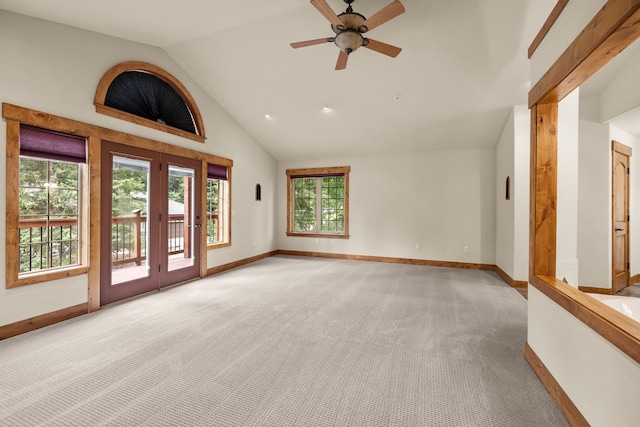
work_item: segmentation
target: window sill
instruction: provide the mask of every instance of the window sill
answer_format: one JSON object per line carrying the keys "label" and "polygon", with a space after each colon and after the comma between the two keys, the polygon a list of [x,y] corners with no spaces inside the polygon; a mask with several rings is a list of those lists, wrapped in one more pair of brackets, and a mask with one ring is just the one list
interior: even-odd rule
{"label": "window sill", "polygon": [[49,270],[40,272],[23,274],[17,278],[12,280],[7,280],[6,288],[8,289],[61,279],[86,274],[89,270],[87,266],[74,266],[72,267],[66,267],[53,270]]}
{"label": "window sill", "polygon": [[317,233],[312,233],[292,232],[287,232],[287,236],[298,237],[306,237],[319,238],[342,239],[349,239],[350,236],[347,234],[339,234]]}
{"label": "window sill", "polygon": [[225,247],[227,247],[231,246],[231,243],[227,242],[223,242],[221,243],[207,244],[207,250],[213,250]]}

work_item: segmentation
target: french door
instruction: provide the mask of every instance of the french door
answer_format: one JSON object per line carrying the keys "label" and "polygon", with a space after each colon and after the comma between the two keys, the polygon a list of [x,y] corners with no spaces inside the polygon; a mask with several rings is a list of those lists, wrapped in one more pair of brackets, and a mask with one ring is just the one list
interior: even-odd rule
{"label": "french door", "polygon": [[200,161],[137,148],[110,142],[103,142],[101,157],[101,285],[101,305],[107,304],[194,278],[200,276],[200,205],[201,165]]}

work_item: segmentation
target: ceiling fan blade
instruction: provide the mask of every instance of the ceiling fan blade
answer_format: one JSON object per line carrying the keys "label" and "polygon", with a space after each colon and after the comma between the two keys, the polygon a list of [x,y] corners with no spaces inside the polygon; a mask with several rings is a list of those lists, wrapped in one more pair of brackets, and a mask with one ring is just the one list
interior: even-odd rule
{"label": "ceiling fan blade", "polygon": [[386,22],[392,19],[405,12],[405,8],[400,2],[399,0],[396,0],[391,3],[382,9],[366,20],[359,26],[359,30],[363,33],[369,31]]}
{"label": "ceiling fan blade", "polygon": [[315,45],[330,42],[334,41],[333,40],[332,38],[323,38],[319,39],[309,40],[305,41],[292,43],[290,44],[293,49],[298,48]]}
{"label": "ceiling fan blade", "polygon": [[400,53],[402,49],[398,47],[381,42],[371,39],[367,39],[368,43],[362,46],[367,48],[394,58]]}
{"label": "ceiling fan blade", "polygon": [[330,6],[326,2],[325,0],[310,0],[310,2],[330,23],[337,28],[341,30],[345,29],[344,25]]}
{"label": "ceiling fan blade", "polygon": [[345,69],[347,64],[348,58],[348,54],[341,50],[339,54],[335,69],[336,70],[340,70]]}

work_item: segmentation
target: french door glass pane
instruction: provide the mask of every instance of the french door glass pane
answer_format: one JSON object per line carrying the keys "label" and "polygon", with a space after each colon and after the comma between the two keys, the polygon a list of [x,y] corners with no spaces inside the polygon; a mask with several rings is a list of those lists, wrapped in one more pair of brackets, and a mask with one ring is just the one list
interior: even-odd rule
{"label": "french door glass pane", "polygon": [[147,232],[149,225],[148,213],[150,200],[150,161],[118,156],[113,156],[112,195],[112,259],[112,285],[149,276],[150,272],[147,250],[149,246],[149,237]]}
{"label": "french door glass pane", "polygon": [[195,198],[194,185],[195,171],[191,168],[169,165],[168,172],[168,217],[166,235],[168,239],[168,272],[183,268],[193,266],[195,261],[194,244],[194,202]]}

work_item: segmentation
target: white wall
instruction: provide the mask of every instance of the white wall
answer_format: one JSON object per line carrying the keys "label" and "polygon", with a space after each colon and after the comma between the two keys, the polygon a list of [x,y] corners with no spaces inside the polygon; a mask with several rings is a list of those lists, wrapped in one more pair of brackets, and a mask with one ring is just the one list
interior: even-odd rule
{"label": "white wall", "polygon": [[[162,50],[152,47],[6,12],[0,10],[0,101],[9,103],[164,142],[229,158],[234,161],[232,195],[234,215],[232,219],[233,246],[209,252],[208,267],[219,265],[273,250],[275,246],[273,231],[275,227],[276,160],[259,145]],[[146,61],[163,68],[183,83],[195,100],[203,117],[207,140],[203,144],[96,113],[93,104],[96,88],[104,73],[115,64],[132,60]],[[87,277],[83,276],[13,289],[5,289],[4,275],[0,275],[0,326],[86,302],[87,298]],[[6,127],[4,121],[0,125],[0,165],[6,163]],[[4,174],[0,174],[0,217],[5,218],[6,183]],[[262,183],[263,202],[254,202],[255,183]],[[0,242],[6,241],[5,222],[0,221]],[[5,260],[5,245],[0,245],[0,259]]]}
{"label": "white wall", "polygon": [[[393,154],[382,156],[367,156],[321,159],[300,163],[281,163],[278,172],[279,187],[278,198],[278,248],[287,250],[323,252],[358,255],[381,256],[473,263],[495,264],[495,182],[496,152],[494,148],[433,151]],[[351,166],[350,181],[350,239],[321,239],[286,236],[286,169],[329,166]],[[464,253],[463,246],[469,246],[469,253]]]}
{"label": "white wall", "polygon": [[580,134],[579,153],[579,204],[578,227],[578,249],[580,285],[599,288],[611,288],[611,208],[611,143],[609,137],[609,125],[600,123],[596,120],[599,115],[599,98],[591,97],[582,100],[579,127]]}
{"label": "white wall", "polygon": [[[515,230],[515,193],[513,187],[516,181],[514,176],[515,168],[514,155],[515,147],[515,135],[514,110],[510,114],[496,149],[497,158],[496,169],[496,265],[514,280],[521,280],[514,277],[515,252],[514,247],[515,240],[514,236]],[[510,177],[511,199],[506,201],[506,177]]]}
{"label": "white wall", "polygon": [[[522,105],[514,107],[497,146],[496,185],[496,265],[513,279],[519,281],[528,281],[529,205],[530,184],[529,180],[530,158],[530,112],[526,106]],[[511,200],[505,200],[506,180],[507,175],[511,178]]]}
{"label": "white wall", "polygon": [[530,201],[530,145],[531,113],[526,105],[514,106],[514,131],[515,135],[514,144],[514,162],[515,166],[512,198],[514,202],[514,273],[513,280],[529,281],[529,245]]}
{"label": "white wall", "polygon": [[528,343],[591,426],[636,427],[640,418],[640,406],[637,401],[640,391],[640,365],[615,347],[598,334],[532,286],[529,286],[528,299]]}
{"label": "white wall", "polygon": [[615,77],[608,84],[601,97],[601,122],[606,122],[630,110],[640,106],[640,80],[637,75],[640,75],[640,54],[638,54],[640,42],[636,41],[621,54],[616,59],[617,62],[624,61],[624,67],[615,73]]}
{"label": "white wall", "polygon": [[579,266],[577,247],[578,221],[578,146],[579,90],[575,90],[561,101],[558,108],[558,140],[562,142],[558,144],[557,215],[556,276],[561,280],[565,279],[572,286],[577,287],[579,282],[578,272]]}

